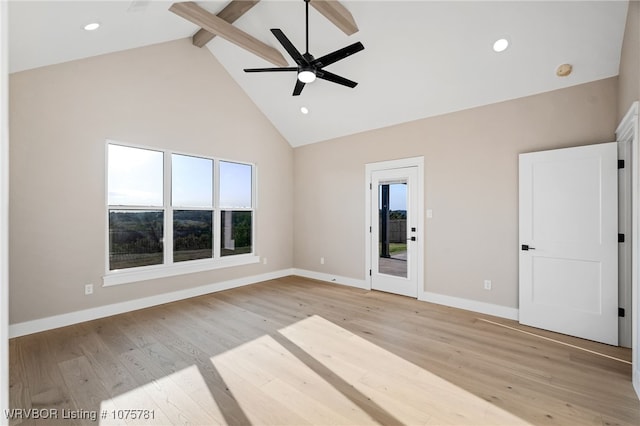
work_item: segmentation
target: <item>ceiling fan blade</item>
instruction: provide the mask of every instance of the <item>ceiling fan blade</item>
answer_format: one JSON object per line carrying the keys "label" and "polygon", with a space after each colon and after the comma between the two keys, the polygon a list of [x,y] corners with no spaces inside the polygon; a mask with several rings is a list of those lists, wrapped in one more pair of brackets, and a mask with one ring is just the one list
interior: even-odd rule
{"label": "ceiling fan blade", "polygon": [[323,79],[328,81],[346,86],[352,88],[354,88],[358,83],[337,75],[324,70],[318,70],[316,74],[317,78]]}
{"label": "ceiling fan blade", "polygon": [[272,72],[293,71],[298,71],[298,67],[281,67],[277,68],[258,68],[244,69],[244,71],[248,73],[263,72]]}
{"label": "ceiling fan blade", "polygon": [[306,84],[302,82],[298,79],[296,79],[296,84],[293,92],[293,96],[299,96],[302,91],[305,85]]}
{"label": "ceiling fan blade", "polygon": [[271,29],[271,31],[285,49],[298,65],[307,65],[307,61],[305,60],[303,56],[295,47],[282,31],[279,29]]}
{"label": "ceiling fan blade", "polygon": [[361,42],[357,42],[353,44],[333,52],[314,60],[311,65],[320,68],[324,67],[358,52],[364,49],[364,47]]}

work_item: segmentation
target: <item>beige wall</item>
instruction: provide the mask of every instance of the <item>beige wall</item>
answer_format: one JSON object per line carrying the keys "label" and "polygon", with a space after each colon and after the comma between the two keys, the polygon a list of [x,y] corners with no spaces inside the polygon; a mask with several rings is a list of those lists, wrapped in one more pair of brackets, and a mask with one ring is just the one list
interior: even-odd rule
{"label": "beige wall", "polygon": [[[433,219],[426,219],[425,291],[517,308],[518,272],[518,153],[612,141],[616,125],[617,77],[570,88],[422,120],[298,148],[294,152],[294,235],[295,239],[294,266],[298,268],[357,279],[365,279],[365,163],[417,156],[425,157],[425,207],[433,210]],[[483,279],[492,279],[493,291],[482,290]],[[325,257],[325,264],[320,266],[319,257]]]}
{"label": "beige wall", "polygon": [[621,121],[633,102],[640,100],[640,0],[630,0],[623,42],[619,72],[619,78],[618,121]]}
{"label": "beige wall", "polygon": [[[10,323],[16,323],[191,287],[292,267],[292,149],[226,72],[208,50],[194,48],[187,39],[17,73],[10,76],[10,160],[11,164],[10,209]],[[258,172],[257,254],[268,257],[268,265],[258,264],[104,288],[100,287],[105,267],[105,142],[107,138],[119,141],[256,163]],[[95,283],[95,295],[83,296],[85,283]]]}

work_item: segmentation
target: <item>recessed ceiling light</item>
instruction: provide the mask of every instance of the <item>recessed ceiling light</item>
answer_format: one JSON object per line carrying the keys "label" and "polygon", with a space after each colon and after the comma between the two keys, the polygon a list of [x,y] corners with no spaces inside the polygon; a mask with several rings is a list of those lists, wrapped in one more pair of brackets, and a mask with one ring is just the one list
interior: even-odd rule
{"label": "recessed ceiling light", "polygon": [[87,31],[93,31],[99,28],[100,27],[100,23],[96,22],[92,22],[94,23],[90,23],[84,26],[84,29]]}
{"label": "recessed ceiling light", "polygon": [[494,42],[493,46],[493,50],[496,52],[502,52],[507,49],[509,45],[509,41],[505,38],[501,38]]}
{"label": "recessed ceiling light", "polygon": [[303,107],[300,108],[301,113],[306,115],[306,114],[310,113],[309,112],[308,108],[303,106]]}

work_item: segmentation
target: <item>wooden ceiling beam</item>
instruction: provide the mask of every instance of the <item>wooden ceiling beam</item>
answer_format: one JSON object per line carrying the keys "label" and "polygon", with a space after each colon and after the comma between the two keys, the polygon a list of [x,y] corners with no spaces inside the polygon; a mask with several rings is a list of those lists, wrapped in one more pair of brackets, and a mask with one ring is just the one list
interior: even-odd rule
{"label": "wooden ceiling beam", "polygon": [[[261,0],[232,0],[229,4],[218,13],[217,17],[229,23],[233,23],[259,2]],[[212,40],[216,35],[202,28],[192,37],[193,44],[198,47],[202,47]]]}
{"label": "wooden ceiling beam", "polygon": [[179,16],[186,19],[213,34],[215,34],[261,57],[271,63],[277,66],[284,67],[289,65],[282,54],[276,49],[262,42],[201,7],[193,2],[182,2],[172,4],[169,10]]}
{"label": "wooden ceiling beam", "polygon": [[352,15],[342,4],[337,1],[329,0],[311,0],[310,4],[319,12],[340,29],[347,35],[351,35],[355,33],[359,30],[355,21]]}

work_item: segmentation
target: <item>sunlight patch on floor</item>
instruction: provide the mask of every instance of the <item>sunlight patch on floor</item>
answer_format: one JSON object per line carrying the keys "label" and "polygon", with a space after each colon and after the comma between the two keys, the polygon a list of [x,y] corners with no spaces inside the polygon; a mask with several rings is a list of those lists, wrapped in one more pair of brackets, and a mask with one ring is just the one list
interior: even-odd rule
{"label": "sunlight patch on floor", "polygon": [[426,424],[513,425],[528,424],[527,422],[449,382],[387,351],[319,316],[312,316],[280,330],[281,334],[351,385],[401,422],[407,424]]}
{"label": "sunlight patch on floor", "polygon": [[592,350],[555,339],[551,338],[514,327],[509,326],[498,322],[488,320],[484,318],[477,318],[478,321],[482,321],[486,323],[508,329],[519,333],[524,334],[561,345],[575,349],[595,355],[617,361],[625,364],[632,365],[632,362],[600,352]]}
{"label": "sunlight patch on floor", "polygon": [[263,336],[210,359],[232,392],[248,419],[254,424],[331,424],[335,425],[362,424],[376,424],[370,417],[335,389],[321,377],[270,336]]}
{"label": "sunlight patch on floor", "polygon": [[[100,414],[107,413],[105,418],[100,417],[100,425],[130,424],[135,425],[182,424],[205,424],[209,425],[220,424],[225,424],[224,418],[210,392],[196,365],[151,381],[144,385],[106,401],[101,401]],[[152,417],[142,409],[154,407]]]}
{"label": "sunlight patch on floor", "polygon": [[[527,425],[525,421],[471,393],[319,316],[315,315],[281,329],[277,333],[262,336],[210,358],[211,364],[193,365],[166,375],[161,367],[149,367],[147,356],[142,350],[134,350],[121,354],[120,359],[131,373],[146,384],[101,403],[99,425],[128,424],[141,425],[164,424],[223,424],[238,422],[266,425],[291,425],[320,424],[324,425],[411,424],[434,425]],[[154,406],[153,419],[143,416],[122,418],[120,412]],[[219,402],[212,395],[221,395]]]}
{"label": "sunlight patch on floor", "polygon": [[464,425],[520,425],[528,423],[504,410],[425,370],[318,316],[313,316],[279,330],[279,335],[263,336],[210,359],[250,421],[256,424],[381,424],[394,423],[436,425],[449,424]]}

